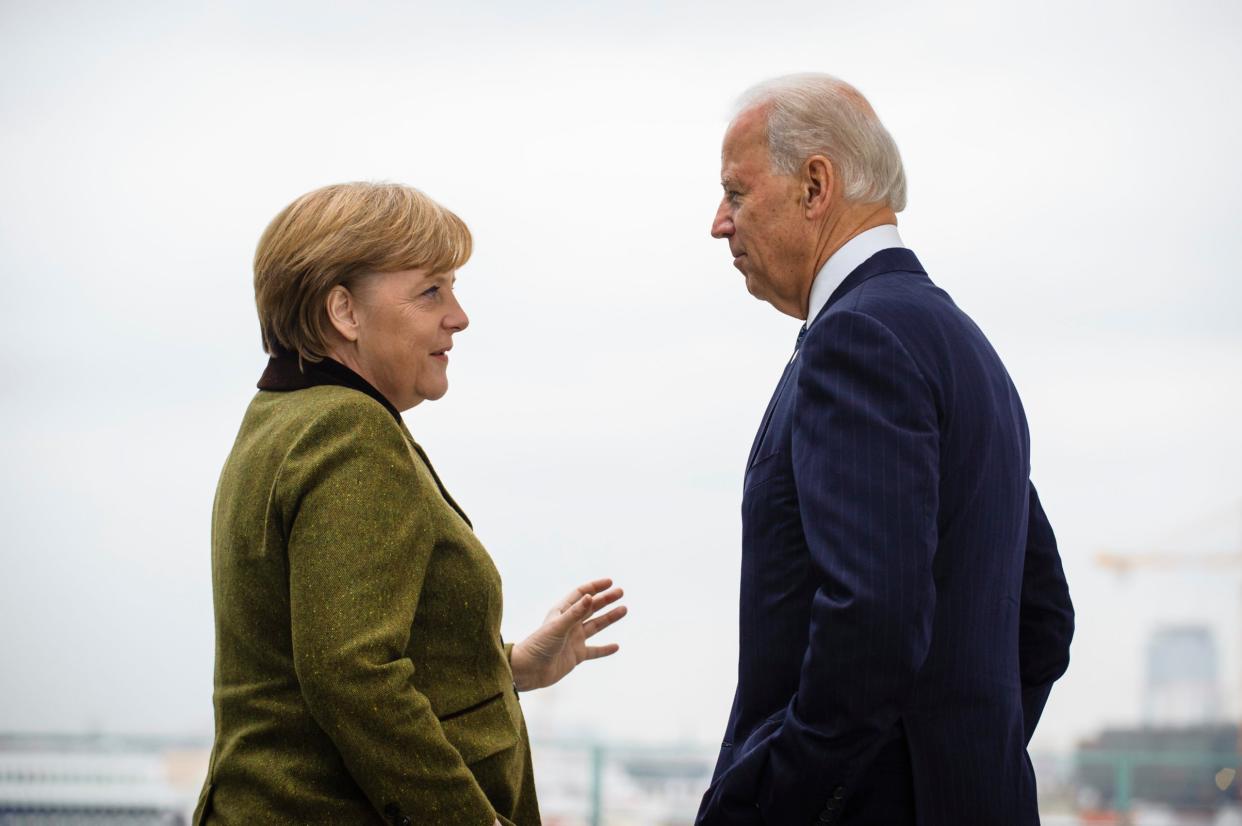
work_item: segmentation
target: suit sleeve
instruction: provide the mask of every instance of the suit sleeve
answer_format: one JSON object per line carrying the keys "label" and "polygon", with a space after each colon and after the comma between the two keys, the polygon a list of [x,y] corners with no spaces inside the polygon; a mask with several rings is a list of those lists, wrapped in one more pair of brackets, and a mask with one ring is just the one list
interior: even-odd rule
{"label": "suit sleeve", "polygon": [[416,471],[409,448],[388,414],[367,400],[327,414],[304,434],[285,460],[278,483],[287,534],[290,612],[294,666],[308,710],[334,743],[351,775],[379,813],[394,822],[409,821],[430,826],[492,826],[496,813],[455,748],[448,742],[427,698],[413,686],[416,665],[405,654],[435,538],[428,498],[437,495]]}
{"label": "suit sleeve", "polygon": [[1028,538],[1024,562],[1019,625],[1019,658],[1025,738],[1029,744],[1055,680],[1064,674],[1069,664],[1069,649],[1074,629],[1074,612],[1055,537],[1033,484],[1029,495]]}
{"label": "suit sleeve", "polygon": [[938,541],[939,420],[931,390],[901,342],[880,322],[856,312],[838,312],[822,318],[810,329],[802,349],[792,436],[794,480],[816,588],[799,686],[778,726],[724,775],[703,824],[761,822],[724,813],[740,810],[736,801],[750,800],[764,823],[803,824],[834,820],[852,786],[891,733],[929,649],[936,596],[931,568]]}

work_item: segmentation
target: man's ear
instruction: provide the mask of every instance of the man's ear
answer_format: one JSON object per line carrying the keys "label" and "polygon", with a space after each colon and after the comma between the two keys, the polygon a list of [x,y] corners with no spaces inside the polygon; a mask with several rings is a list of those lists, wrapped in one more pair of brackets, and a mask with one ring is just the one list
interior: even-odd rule
{"label": "man's ear", "polygon": [[359,336],[359,324],[356,300],[345,286],[339,284],[332,287],[326,298],[325,306],[329,320],[335,330],[348,342],[356,342]]}
{"label": "man's ear", "polygon": [[832,202],[835,183],[835,170],[830,160],[822,155],[813,155],[804,163],[802,171],[802,205],[808,218],[817,218],[826,214]]}

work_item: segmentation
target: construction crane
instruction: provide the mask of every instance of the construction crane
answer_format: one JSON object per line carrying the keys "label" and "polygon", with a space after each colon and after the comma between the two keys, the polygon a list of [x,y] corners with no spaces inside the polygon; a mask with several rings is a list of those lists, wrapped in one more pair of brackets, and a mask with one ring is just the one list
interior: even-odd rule
{"label": "construction crane", "polygon": [[[1190,553],[1162,550],[1150,550],[1137,552],[1100,551],[1096,556],[1096,564],[1123,576],[1131,573],[1136,569],[1156,569],[1175,570],[1198,569],[1203,570],[1242,569],[1242,551],[1229,553]],[[1238,754],[1242,756],[1242,701],[1238,708]],[[1231,775],[1229,781],[1238,783],[1235,787],[1237,796],[1242,800],[1242,777]]]}
{"label": "construction crane", "polygon": [[1134,568],[1200,568],[1213,569],[1242,567],[1242,552],[1232,553],[1201,553],[1191,554],[1168,551],[1149,551],[1130,553],[1103,551],[1096,555],[1096,563],[1119,574],[1129,574]]}

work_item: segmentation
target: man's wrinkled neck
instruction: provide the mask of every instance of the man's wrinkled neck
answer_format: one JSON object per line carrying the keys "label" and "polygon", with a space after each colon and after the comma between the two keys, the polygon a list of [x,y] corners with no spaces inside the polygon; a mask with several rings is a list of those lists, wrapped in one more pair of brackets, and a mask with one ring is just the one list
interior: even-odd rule
{"label": "man's wrinkled neck", "polygon": [[885,203],[847,203],[839,210],[829,214],[817,235],[816,252],[813,269],[801,297],[802,318],[806,319],[809,308],[810,291],[816,276],[822,269],[827,261],[848,242],[861,233],[879,226],[897,224],[896,213]]}

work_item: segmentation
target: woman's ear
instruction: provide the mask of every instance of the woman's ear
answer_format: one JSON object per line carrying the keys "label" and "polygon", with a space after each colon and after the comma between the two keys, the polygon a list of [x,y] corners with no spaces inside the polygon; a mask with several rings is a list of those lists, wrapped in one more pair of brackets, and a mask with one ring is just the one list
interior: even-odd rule
{"label": "woman's ear", "polygon": [[354,342],[358,340],[359,334],[359,321],[357,311],[357,304],[355,298],[345,286],[339,284],[332,287],[326,298],[326,309],[328,317],[334,329],[348,342]]}

